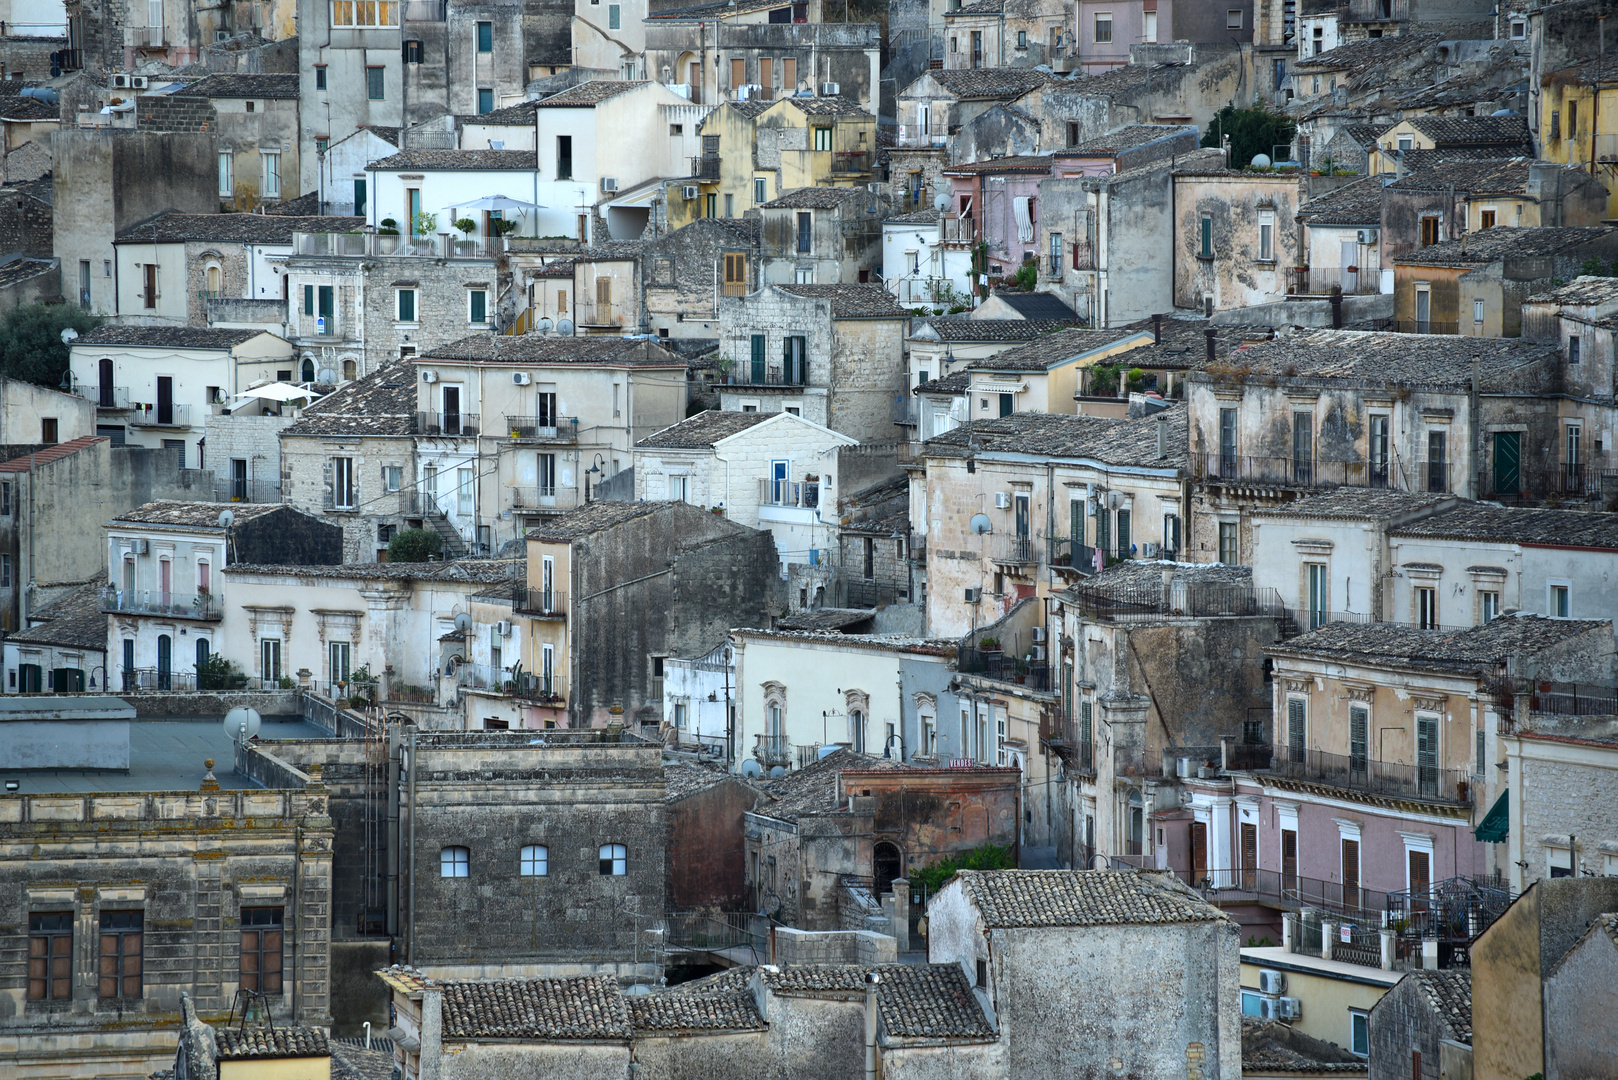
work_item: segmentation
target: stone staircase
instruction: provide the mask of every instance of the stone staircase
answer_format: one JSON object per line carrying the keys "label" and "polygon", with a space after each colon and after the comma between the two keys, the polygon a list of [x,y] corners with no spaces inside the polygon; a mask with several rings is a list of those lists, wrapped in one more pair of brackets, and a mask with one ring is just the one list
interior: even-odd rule
{"label": "stone staircase", "polygon": [[461,536],[442,513],[433,513],[427,517],[431,527],[442,539],[441,554],[444,559],[464,558],[469,554],[469,549]]}

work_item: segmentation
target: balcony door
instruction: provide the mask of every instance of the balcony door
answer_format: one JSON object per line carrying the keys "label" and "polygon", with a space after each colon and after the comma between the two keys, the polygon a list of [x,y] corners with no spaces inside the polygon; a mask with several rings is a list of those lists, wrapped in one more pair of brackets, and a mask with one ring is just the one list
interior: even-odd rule
{"label": "balcony door", "polygon": [[115,406],[114,373],[114,361],[109,358],[101,358],[98,363],[98,403],[100,407],[111,408]]}
{"label": "balcony door", "polygon": [[1417,767],[1419,791],[1421,795],[1436,796],[1438,785],[1438,720],[1434,717],[1419,715],[1416,719],[1417,737]]}
{"label": "balcony door", "polygon": [[166,691],[172,689],[172,638],[166,634],[157,636],[157,689]]}
{"label": "balcony door", "polygon": [[1283,892],[1291,892],[1296,890],[1298,881],[1297,848],[1297,832],[1293,829],[1282,829],[1280,834],[1281,842],[1281,867]]}
{"label": "balcony door", "polygon": [[1493,464],[1493,490],[1495,494],[1518,494],[1520,484],[1520,446],[1521,432],[1496,432],[1493,436],[1494,449]]}
{"label": "balcony door", "polygon": [[771,463],[771,485],[770,498],[772,503],[776,505],[788,505],[789,483],[788,479],[790,463],[784,460],[778,460]]}
{"label": "balcony door", "polygon": [[156,380],[156,397],[157,424],[162,425],[172,425],[174,421],[173,378],[166,376],[159,376]]}
{"label": "balcony door", "polygon": [[1251,891],[1256,890],[1258,863],[1258,829],[1255,823],[1241,823],[1240,828],[1240,844],[1242,875],[1241,888]]}
{"label": "balcony door", "polygon": [[1208,828],[1206,823],[1193,821],[1190,826],[1191,884],[1195,887],[1208,878]]}
{"label": "balcony door", "polygon": [[442,417],[442,429],[444,434],[454,435],[459,433],[461,425],[462,404],[461,399],[461,386],[454,384],[444,384],[441,391]]}
{"label": "balcony door", "polygon": [[1016,539],[1020,557],[1026,557],[1030,536],[1030,495],[1019,493],[1014,496]]}

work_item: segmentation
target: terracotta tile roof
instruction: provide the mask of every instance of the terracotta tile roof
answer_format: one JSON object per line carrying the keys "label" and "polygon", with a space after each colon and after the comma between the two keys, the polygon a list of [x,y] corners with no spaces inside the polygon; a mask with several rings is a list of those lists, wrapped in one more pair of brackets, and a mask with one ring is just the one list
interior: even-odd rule
{"label": "terracotta tile roof", "polygon": [[1468,264],[1485,264],[1504,258],[1541,258],[1566,252],[1606,237],[1615,231],[1610,226],[1528,228],[1501,226],[1467,233],[1462,239],[1446,241],[1410,252],[1396,259],[1396,264],[1437,265]]}
{"label": "terracotta tile roof", "polygon": [[7,262],[0,262],[0,290],[12,287],[24,281],[56,271],[58,265],[55,260],[39,259],[17,256],[12,258]]}
{"label": "terracotta tile roof", "polygon": [[915,387],[914,394],[943,394],[958,395],[966,393],[970,389],[971,375],[968,370],[963,369],[944,377],[932,379]]}
{"label": "terracotta tile roof", "polygon": [[1270,647],[1272,654],[1330,658],[1364,664],[1401,665],[1443,672],[1489,674],[1508,658],[1523,658],[1592,631],[1611,633],[1612,621],[1555,619],[1534,615],[1502,616],[1481,625],[1452,630],[1421,630],[1413,627],[1388,624],[1335,622]]}
{"label": "terracotta tile roof", "polygon": [[913,339],[952,342],[1015,342],[1028,341],[1074,325],[1074,318],[977,319],[961,314],[935,317],[918,322],[917,328],[909,335]]}
{"label": "terracotta tile roof", "polygon": [[1447,1026],[1455,1039],[1468,1045],[1472,1043],[1471,971],[1465,968],[1440,970],[1423,970],[1411,972],[1406,978],[1415,980],[1415,985],[1439,1020]]}
{"label": "terracotta tile roof", "polygon": [[880,286],[864,284],[780,284],[772,287],[791,295],[808,299],[824,299],[830,302],[832,317],[837,318],[908,318],[911,311],[898,305],[891,294]]}
{"label": "terracotta tile roof", "polygon": [[1378,520],[1417,512],[1454,501],[1454,495],[1435,493],[1407,492],[1391,489],[1343,487],[1330,491],[1306,497],[1274,508],[1254,511],[1263,517],[1344,519],[1349,520]]}
{"label": "terracotta tile roof", "polygon": [[1018,413],[985,421],[972,421],[924,441],[920,452],[927,457],[964,457],[969,453],[1016,453],[1054,457],[1091,459],[1112,465],[1171,469],[1184,468],[1188,462],[1186,409],[1178,405],[1158,413],[1169,421],[1167,457],[1158,457],[1157,416],[1127,419],[1062,414]]}
{"label": "terracotta tile roof", "polygon": [[1529,176],[1529,161],[1519,157],[1511,157],[1490,153],[1484,156],[1445,150],[1413,152],[1430,156],[1413,160],[1408,153],[1406,163],[1413,170],[1386,186],[1393,191],[1447,191],[1452,187],[1462,194],[1481,192],[1518,193],[1525,191]]}
{"label": "terracotta tile roof", "polygon": [[652,342],[608,336],[555,336],[529,333],[520,335],[478,334],[429,348],[417,361],[419,367],[434,359],[508,364],[661,367],[686,367],[682,358]]}
{"label": "terracotta tile roof", "polygon": [[337,435],[404,436],[412,434],[415,428],[417,400],[416,367],[409,360],[384,365],[360,379],[348,383],[308,406],[301,417],[282,431],[282,435],[291,437]]}
{"label": "terracotta tile roof", "polygon": [[231,349],[267,331],[250,329],[220,329],[186,326],[141,326],[105,324],[77,337],[74,344],[78,346],[94,345],[183,349]]}
{"label": "terracotta tile roof", "polygon": [[1051,172],[1053,161],[1049,156],[1015,155],[945,167],[943,171],[946,176],[967,176],[985,174],[994,175],[1004,173],[1028,173],[1039,174]]}
{"label": "terracotta tile roof", "polygon": [[[1509,338],[1492,339],[1447,335],[1417,335],[1375,331],[1315,329],[1295,331],[1280,338],[1245,346],[1228,358],[1248,373],[1239,377],[1272,377],[1279,380],[1328,381],[1340,387],[1362,386],[1379,390],[1399,386],[1431,386],[1464,392],[1470,385],[1475,358],[1484,390],[1500,391],[1520,386],[1536,388],[1543,369],[1560,357],[1560,345]],[[1227,376],[1211,369],[1188,374],[1188,380],[1216,382]]]}
{"label": "terracotta tile roof", "polygon": [[1618,550],[1618,514],[1573,510],[1522,508],[1467,502],[1419,521],[1391,530],[1391,535],[1457,539],[1473,542],[1504,542],[1531,546],[1572,547]]}
{"label": "terracotta tile roof", "polygon": [[773,418],[777,414],[771,413],[707,410],[637,442],[636,447],[682,449],[699,449],[712,447],[716,442]]}
{"label": "terracotta tile roof", "polygon": [[443,982],[443,1039],[509,1038],[558,1040],[581,1039],[628,1039],[633,1035],[628,1007],[615,979],[605,976]]}
{"label": "terracotta tile roof", "polygon": [[404,151],[371,163],[367,166],[368,170],[478,171],[533,170],[537,167],[537,156],[533,150],[439,150],[421,149]]}
{"label": "terracotta tile roof", "polygon": [[664,787],[664,802],[675,802],[725,782],[747,783],[740,775],[731,773],[721,766],[678,759],[666,759],[663,763]]}
{"label": "terracotta tile roof", "polygon": [[321,1028],[301,1026],[279,1026],[274,1028],[264,1027],[249,1027],[244,1030],[235,1027],[215,1028],[215,1036],[219,1060],[259,1059],[301,1057],[324,1057],[330,1054],[325,1031]]}
{"label": "terracotta tile roof", "polygon": [[1579,276],[1567,284],[1531,295],[1526,302],[1576,306],[1618,303],[1618,278],[1587,276]]}
{"label": "terracotta tile roof", "polygon": [[1436,47],[1441,39],[1441,34],[1409,34],[1372,39],[1364,39],[1341,45],[1336,48],[1299,61],[1292,65],[1292,71],[1311,74],[1346,70],[1358,73]]}
{"label": "terracotta tile roof", "polygon": [[7,640],[25,644],[53,645],[105,652],[107,637],[107,617],[101,608],[102,595],[106,585],[106,575],[104,570],[93,581],[72,590],[30,613],[29,620],[33,625],[9,634]]}
{"label": "terracotta tile roof", "polygon": [[939,217],[939,211],[932,209],[919,209],[908,213],[890,214],[883,216],[883,222],[890,224],[929,224],[936,225]]}
{"label": "terracotta tile roof", "polygon": [[299,95],[300,75],[275,73],[221,73],[211,75],[192,83],[176,92],[175,96],[238,99],[255,98],[296,100]]}
{"label": "terracotta tile roof", "polygon": [[192,528],[219,529],[218,519],[222,511],[229,510],[234,516],[235,524],[240,525],[250,520],[283,510],[285,506],[279,503],[234,503],[230,504],[157,500],[114,516],[108,523],[112,525],[138,524]]}
{"label": "terracotta tile roof", "polygon": [[1094,330],[1079,328],[1065,328],[1012,347],[991,357],[972,361],[969,366],[971,370],[1042,372],[1092,351],[1115,345],[1132,337],[1140,337],[1140,331],[1118,330]]}
{"label": "terracotta tile roof", "polygon": [[801,208],[818,209],[838,209],[848,207],[856,207],[872,196],[865,189],[849,187],[821,187],[817,186],[792,189],[783,193],[775,199],[760,205],[760,209]]}
{"label": "terracotta tile roof", "polygon": [[1383,177],[1371,176],[1346,185],[1326,194],[1307,201],[1297,211],[1299,219],[1306,225],[1337,226],[1380,226],[1382,202]]}
{"label": "terracotta tile roof", "polygon": [[748,990],[731,993],[681,994],[659,993],[627,997],[631,1025],[637,1033],[667,1034],[680,1032],[761,1030],[767,1027],[758,1009],[755,996]]}
{"label": "terracotta tile roof", "polygon": [[536,107],[541,108],[572,107],[593,107],[601,102],[646,85],[644,81],[592,80],[574,86],[539,101]]}
{"label": "terracotta tile roof", "polygon": [[292,243],[294,232],[346,232],[362,228],[366,222],[365,217],[343,216],[313,216],[233,213],[229,214],[187,214],[168,212],[126,230],[117,237],[115,242],[150,243],[156,241],[211,241],[257,243]]}
{"label": "terracotta tile roof", "polygon": [[915,965],[808,964],[764,970],[763,980],[772,992],[786,996],[851,995],[865,993],[868,974],[875,973],[880,979],[877,985],[878,1010],[886,1034],[893,1037],[994,1039],[996,1032],[984,1014],[959,963]]}
{"label": "terracotta tile roof", "polygon": [[71,440],[46,447],[30,455],[20,456],[0,464],[0,472],[13,473],[28,473],[33,466],[44,464],[64,458],[81,450],[100,442],[109,441],[106,436],[83,436]]}
{"label": "terracotta tile roof", "polygon": [[464,124],[500,126],[533,126],[535,122],[535,114],[539,104],[539,100],[525,100],[525,101],[486,113],[465,117]]}
{"label": "terracotta tile roof", "polygon": [[753,976],[760,968],[756,965],[742,965],[718,973],[668,987],[665,993],[673,995],[695,994],[721,994],[738,992],[750,986]]}
{"label": "terracotta tile roof", "polygon": [[807,115],[818,116],[862,116],[868,117],[872,115],[862,108],[856,100],[840,96],[794,96],[784,99],[791,105]]}
{"label": "terracotta tile roof", "polygon": [[1412,128],[1426,136],[1439,148],[1451,146],[1500,146],[1528,151],[1531,146],[1527,120],[1523,115],[1504,116],[1445,117],[1433,116],[1412,117],[1407,121]]}
{"label": "terracotta tile roof", "polygon": [[455,584],[516,586],[525,580],[526,561],[522,559],[468,559],[416,563],[348,563],[333,565],[292,565],[236,564],[225,567],[226,574],[248,576],[285,576],[353,581],[376,580],[432,581]]}
{"label": "terracotta tile roof", "polygon": [[930,71],[926,73],[936,83],[959,99],[966,100],[1009,100],[1019,97],[1032,89],[1060,79],[1055,73],[1031,68],[963,68]]}
{"label": "terracotta tile roof", "polygon": [[874,619],[874,611],[867,609],[819,608],[800,612],[777,620],[776,627],[782,630],[801,630],[849,632],[850,628],[864,624],[867,630]]}
{"label": "terracotta tile roof", "polygon": [[1132,870],[1030,870],[962,871],[956,873],[964,892],[979,908],[989,928],[1075,927],[1113,925],[1164,924],[1226,920],[1225,914],[1168,875]]}
{"label": "terracotta tile roof", "polygon": [[1187,132],[1197,134],[1196,128],[1183,125],[1127,124],[1073,146],[1057,150],[1057,156],[1110,156],[1154,142],[1161,139]]}
{"label": "terracotta tile roof", "polygon": [[596,501],[549,519],[529,532],[529,537],[540,541],[562,543],[588,537],[604,529],[656,512],[662,504],[640,502],[636,503]]}

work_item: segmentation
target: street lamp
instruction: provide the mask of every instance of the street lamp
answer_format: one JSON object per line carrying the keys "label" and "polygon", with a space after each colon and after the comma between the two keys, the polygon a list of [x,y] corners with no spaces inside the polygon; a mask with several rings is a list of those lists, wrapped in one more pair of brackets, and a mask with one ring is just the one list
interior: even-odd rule
{"label": "street lamp", "polygon": [[591,501],[591,491],[592,481],[599,483],[599,477],[602,472],[601,466],[605,461],[600,453],[594,455],[594,463],[586,472],[586,481],[585,494],[587,503]]}

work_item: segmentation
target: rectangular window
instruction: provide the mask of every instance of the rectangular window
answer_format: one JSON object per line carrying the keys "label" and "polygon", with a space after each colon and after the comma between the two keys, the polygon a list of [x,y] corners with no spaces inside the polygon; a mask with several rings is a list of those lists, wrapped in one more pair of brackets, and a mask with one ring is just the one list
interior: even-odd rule
{"label": "rectangular window", "polygon": [[[51,445],[58,443],[58,420],[54,418],[41,418],[41,443]],[[213,397],[211,393],[208,400],[212,401]]]}
{"label": "rectangular window", "polygon": [[519,868],[521,876],[548,876],[548,848],[540,845],[531,845],[522,847],[520,854],[520,864]]}
{"label": "rectangular window", "polygon": [[556,162],[557,180],[570,180],[573,176],[573,149],[571,136],[562,135],[557,137]]}
{"label": "rectangular window", "polygon": [[356,177],[353,182],[354,190],[354,214],[362,217],[365,213],[367,198],[366,179]]}
{"label": "rectangular window", "polygon": [[267,683],[273,684],[278,683],[281,678],[281,641],[277,639],[266,639],[261,642],[261,678]]}
{"label": "rectangular window", "polygon": [[1368,1057],[1369,1047],[1369,1037],[1368,1014],[1361,1012],[1350,1011],[1350,1027],[1349,1052],[1357,1056]]}
{"label": "rectangular window", "polygon": [[399,289],[396,294],[396,321],[403,323],[416,323],[416,289]]}
{"label": "rectangular window", "polygon": [[1499,616],[1500,600],[1500,592],[1492,591],[1479,591],[1480,622],[1488,622]]}
{"label": "rectangular window", "polygon": [[441,864],[440,873],[442,878],[469,878],[469,849],[462,846],[447,846],[441,849]]}
{"label": "rectangular window", "polygon": [[378,66],[366,68],[368,99],[374,101],[385,100],[385,68]]}
{"label": "rectangular window", "polygon": [[734,199],[735,197],[733,193],[727,193],[724,196],[725,218],[734,218]]}
{"label": "rectangular window", "polygon": [[603,876],[625,876],[627,872],[627,849],[625,845],[619,844],[605,844],[600,846],[598,854],[598,873]]}
{"label": "rectangular window", "polygon": [[477,92],[477,114],[482,115],[494,112],[494,92],[492,88],[479,88]]}
{"label": "rectangular window", "polygon": [[240,985],[242,989],[255,991],[265,994],[278,994],[282,993],[283,949],[283,907],[256,907],[241,909]]}
{"label": "rectangular window", "polygon": [[98,976],[98,996],[104,999],[139,999],[143,990],[143,912],[139,910],[127,911],[104,911],[100,912],[100,938]]}
{"label": "rectangular window", "polygon": [[390,27],[398,26],[398,4],[393,0],[331,0],[331,26],[339,28]]}
{"label": "rectangular window", "polygon": [[1581,349],[1581,338],[1577,335],[1570,335],[1568,339],[1568,350],[1567,352],[1569,365],[1576,365],[1580,363]]}
{"label": "rectangular window", "polygon": [[1259,250],[1258,257],[1260,261],[1275,261],[1274,244],[1274,236],[1275,224],[1273,211],[1259,211]]}
{"label": "rectangular window", "polygon": [[233,153],[229,151],[221,151],[218,155],[218,193],[221,198],[231,198],[234,192],[233,167]]}
{"label": "rectangular window", "polygon": [[261,157],[263,164],[263,198],[281,198],[281,165],[279,152],[261,151]]}
{"label": "rectangular window", "polygon": [[1363,773],[1368,770],[1369,727],[1369,710],[1362,707],[1352,707],[1350,711],[1349,755],[1351,771]]}
{"label": "rectangular window", "polygon": [[486,307],[487,295],[485,290],[475,289],[468,292],[468,319],[471,324],[483,324],[487,322],[487,312]]}
{"label": "rectangular window", "polygon": [[353,471],[353,459],[349,457],[333,457],[333,504],[336,509],[352,510],[357,507]]}
{"label": "rectangular window", "polygon": [[72,964],[72,933],[73,917],[71,912],[39,912],[29,914],[28,983],[27,996],[29,1000],[66,1000],[71,998]]}
{"label": "rectangular window", "polygon": [[814,151],[830,152],[833,148],[832,135],[834,130],[830,127],[814,127]]}
{"label": "rectangular window", "polygon": [[1427,491],[1441,493],[1448,491],[1447,456],[1447,433],[1443,428],[1428,431],[1428,454]]}
{"label": "rectangular window", "polygon": [[768,201],[767,184],[767,179],[763,177],[756,177],[754,180],[754,190],[753,194],[755,205],[761,205]]}
{"label": "rectangular window", "polygon": [[1112,30],[1112,13],[1097,13],[1094,19],[1094,42],[1100,44],[1111,43],[1113,39]]}
{"label": "rectangular window", "polygon": [[315,87],[318,91],[327,89],[327,69],[326,65],[318,65],[314,68],[315,76]]}
{"label": "rectangular window", "polygon": [[1340,842],[1341,878],[1346,900],[1349,896],[1358,899],[1356,895],[1360,882],[1360,843],[1359,839],[1342,838]]}
{"label": "rectangular window", "polygon": [[1485,303],[1483,299],[1478,299],[1473,302],[1474,325],[1480,326],[1484,323],[1485,309]]}
{"label": "rectangular window", "polygon": [[1244,12],[1240,9],[1227,9],[1227,21],[1226,19],[1227,30],[1233,30],[1238,31],[1243,28],[1244,20]]}
{"label": "rectangular window", "polygon": [[1329,622],[1329,599],[1328,568],[1326,564],[1313,563],[1307,564],[1308,616],[1310,630],[1317,629]]}
{"label": "rectangular window", "polygon": [[616,4],[608,5],[609,19],[609,29],[617,30],[621,28],[621,6]]}
{"label": "rectangular window", "polygon": [[486,21],[478,21],[476,29],[477,52],[484,54],[492,53],[492,22]]}
{"label": "rectangular window", "polygon": [[1415,590],[1417,603],[1418,628],[1425,630],[1435,630],[1439,628],[1437,606],[1437,588],[1425,587],[1419,587]]}
{"label": "rectangular window", "polygon": [[1302,762],[1306,742],[1306,702],[1295,698],[1287,700],[1287,746],[1294,762]]}
{"label": "rectangular window", "polygon": [[383,467],[382,471],[384,491],[391,493],[399,491],[402,485],[402,467],[395,465]]}
{"label": "rectangular window", "polygon": [[797,58],[789,57],[783,59],[781,63],[782,75],[782,85],[789,95],[795,93],[797,86]]}
{"label": "rectangular window", "polygon": [[1548,595],[1547,614],[1554,618],[1571,618],[1571,585],[1553,583],[1548,586]]}
{"label": "rectangular window", "polygon": [[1422,247],[1432,246],[1439,242],[1439,218],[1435,216],[1423,216],[1420,222],[1420,241]]}
{"label": "rectangular window", "polygon": [[143,278],[143,304],[146,309],[155,309],[158,296],[158,265],[150,263],[142,264]]}
{"label": "rectangular window", "polygon": [[351,642],[334,641],[329,643],[329,664],[330,682],[335,685],[345,685],[349,682],[351,670]]}
{"label": "rectangular window", "polygon": [[1213,258],[1212,231],[1212,221],[1210,215],[1203,215],[1200,219],[1199,254],[1201,258]]}
{"label": "rectangular window", "polygon": [[1235,565],[1239,564],[1238,543],[1238,522],[1219,522],[1218,542],[1219,546],[1219,561],[1227,565]]}
{"label": "rectangular window", "polygon": [[812,214],[807,212],[799,212],[796,216],[797,233],[797,252],[807,254],[812,252]]}

